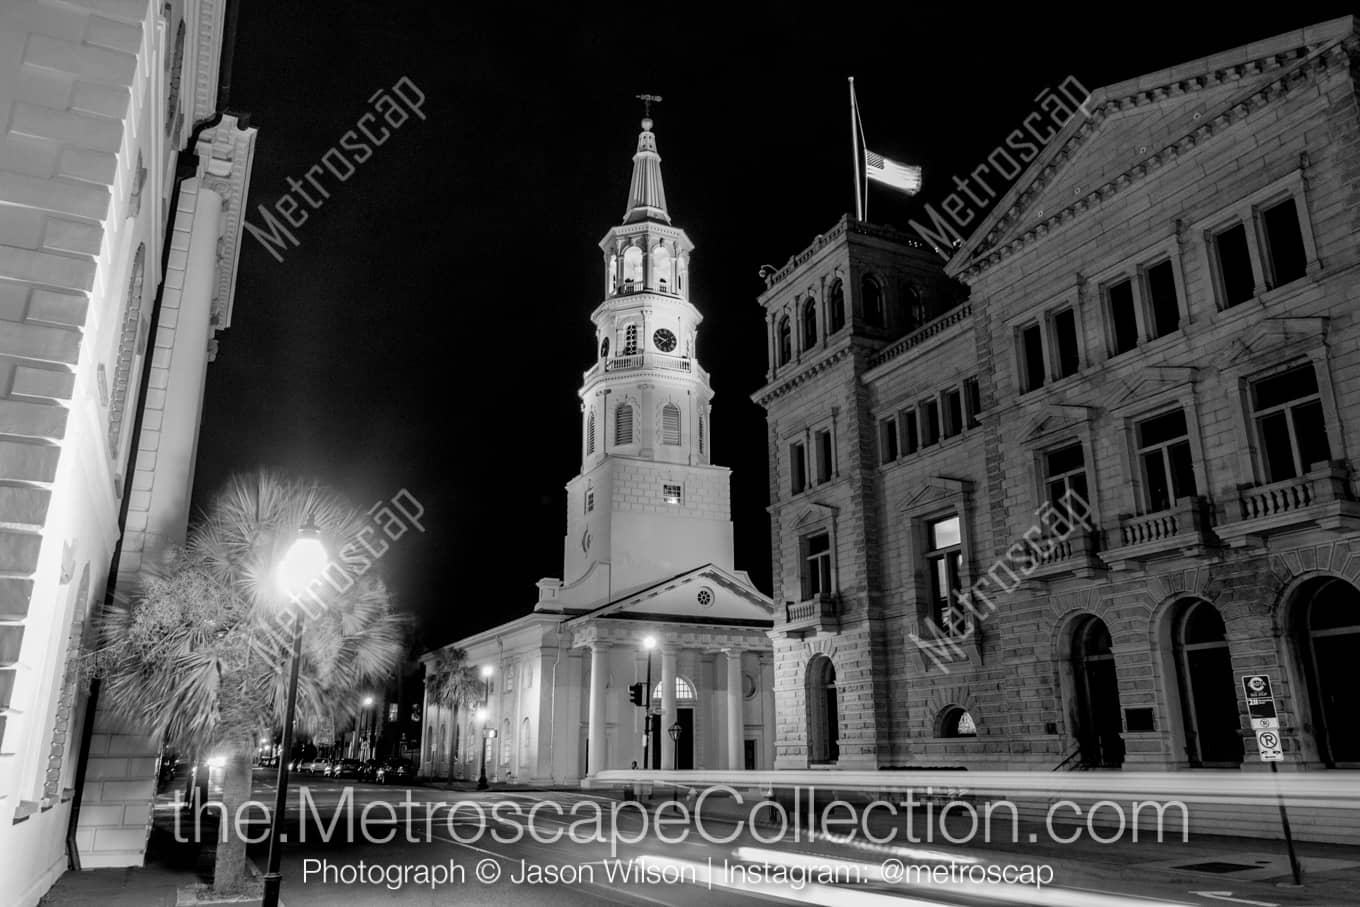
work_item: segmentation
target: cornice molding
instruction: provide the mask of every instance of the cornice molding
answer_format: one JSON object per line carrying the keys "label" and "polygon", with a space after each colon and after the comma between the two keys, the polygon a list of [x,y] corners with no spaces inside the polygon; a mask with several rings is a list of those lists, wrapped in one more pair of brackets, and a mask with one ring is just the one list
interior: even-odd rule
{"label": "cornice molding", "polygon": [[765,406],[816,376],[851,356],[852,346],[847,344],[795,374],[787,376],[779,381],[752,395],[751,399],[761,406]]}
{"label": "cornice molding", "polygon": [[[956,271],[965,280],[978,276],[1038,240],[1125,191],[1209,139],[1267,105],[1285,99],[1302,87],[1313,83],[1319,75],[1351,64],[1360,42],[1355,35],[1312,50],[1304,48],[1264,55],[1244,63],[1220,68],[1208,74],[1194,76],[1103,100],[1059,148],[994,224],[970,256]],[[998,248],[993,246],[1007,227],[1012,226],[1096,132],[1099,125],[1113,113],[1155,103],[1165,98],[1199,91],[1274,70],[1279,74],[1246,94],[1226,101],[1215,113],[1207,113],[1193,130],[1180,136]]]}

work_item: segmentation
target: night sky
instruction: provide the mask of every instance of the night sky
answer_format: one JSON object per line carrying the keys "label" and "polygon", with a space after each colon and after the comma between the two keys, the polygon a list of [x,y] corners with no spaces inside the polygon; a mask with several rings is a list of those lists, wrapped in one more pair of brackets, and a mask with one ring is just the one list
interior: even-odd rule
{"label": "night sky", "polygon": [[423,121],[413,116],[344,183],[325,175],[329,195],[294,232],[299,243],[278,262],[253,238],[244,237],[233,319],[208,375],[195,493],[197,507],[233,472],[268,465],[330,481],[365,506],[406,489],[424,504],[426,533],[400,538],[380,564],[403,607],[418,615],[419,643],[434,646],[526,613],[535,603],[537,578],[560,575],[566,482],[579,470],[579,385],[595,354],[589,313],[602,300],[599,238],[623,216],[644,91],[664,96],[653,112],[671,217],[694,240],[691,298],[705,315],[697,350],[716,390],[712,428],[714,462],[732,467],[737,565],[770,590],[768,492],[763,411],[748,398],[764,382],[766,350],[758,268],[782,265],[852,206],[847,76],[854,74],[870,149],[925,168],[924,193],[915,201],[872,192],[868,219],[904,227],[923,202],[938,202],[1034,109],[1037,95],[1073,75],[1089,90],[1348,13],[1346,6],[1290,4],[1282,13],[1211,15],[1191,6],[1120,8],[1075,17],[1035,15],[1031,4],[1001,16],[972,4],[917,10],[895,3],[828,5],[815,19],[786,4],[717,13],[686,4],[611,4],[597,17],[537,12],[537,4],[483,4],[480,22],[455,2],[242,0],[229,107],[260,128],[248,206],[272,205],[372,107],[369,97],[407,77],[426,95]]}

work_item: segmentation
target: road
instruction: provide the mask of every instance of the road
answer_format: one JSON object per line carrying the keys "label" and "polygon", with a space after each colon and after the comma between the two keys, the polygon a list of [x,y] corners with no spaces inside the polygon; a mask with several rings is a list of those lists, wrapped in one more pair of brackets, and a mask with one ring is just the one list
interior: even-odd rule
{"label": "road", "polygon": [[[754,822],[748,809],[696,807],[694,801],[668,804],[665,796],[629,803],[584,791],[450,791],[416,787],[389,787],[303,775],[291,781],[283,865],[283,900],[288,907],[343,904],[420,905],[470,904],[487,905],[721,905],[785,903],[911,907],[930,905],[1042,905],[1046,907],[1165,907],[1168,903],[1207,907],[1344,903],[1265,885],[1226,884],[1223,879],[1169,872],[1128,873],[1110,869],[1112,864],[987,847],[905,843],[871,844],[860,837],[810,837],[796,821],[782,830],[768,811]],[[272,772],[256,771],[254,797],[273,806]],[[267,831],[260,808],[242,815],[244,831],[263,840]],[[251,854],[263,868],[267,847],[253,844]],[[193,829],[185,821],[178,833],[189,838]],[[1003,871],[1010,884],[995,881]]]}

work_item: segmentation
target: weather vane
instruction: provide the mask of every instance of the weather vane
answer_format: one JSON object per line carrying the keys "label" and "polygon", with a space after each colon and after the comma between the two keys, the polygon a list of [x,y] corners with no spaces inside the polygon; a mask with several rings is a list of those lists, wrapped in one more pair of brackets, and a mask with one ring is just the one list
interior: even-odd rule
{"label": "weather vane", "polygon": [[663,100],[661,96],[649,94],[639,94],[634,97],[644,102],[644,117],[650,117],[650,105],[654,102],[659,103]]}

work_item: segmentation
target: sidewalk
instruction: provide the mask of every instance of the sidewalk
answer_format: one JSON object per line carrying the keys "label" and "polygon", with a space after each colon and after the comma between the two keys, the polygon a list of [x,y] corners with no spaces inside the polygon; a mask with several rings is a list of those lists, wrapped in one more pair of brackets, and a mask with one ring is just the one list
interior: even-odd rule
{"label": "sidewalk", "polygon": [[167,829],[158,827],[152,830],[145,866],[135,867],[69,871],[62,875],[39,903],[44,907],[169,907],[175,907],[179,887],[208,881],[211,876],[212,848],[205,848],[206,855],[201,855],[195,845],[176,845]]}

